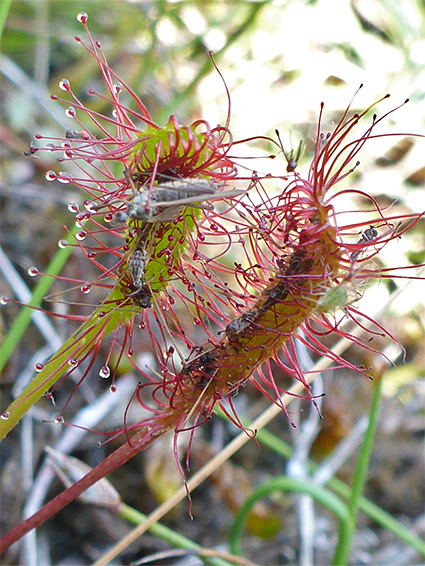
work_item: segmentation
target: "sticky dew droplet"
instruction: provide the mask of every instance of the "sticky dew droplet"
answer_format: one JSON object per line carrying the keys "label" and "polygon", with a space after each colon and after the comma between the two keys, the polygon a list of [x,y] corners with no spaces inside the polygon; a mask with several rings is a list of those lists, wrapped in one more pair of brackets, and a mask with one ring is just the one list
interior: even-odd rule
{"label": "sticky dew droplet", "polygon": [[46,392],[46,398],[51,402],[52,406],[56,406],[55,400],[52,392],[48,392],[47,394]]}
{"label": "sticky dew droplet", "polygon": [[55,425],[56,424],[62,424],[66,421],[64,421],[64,417],[61,415],[57,415],[59,416],[55,416],[53,421]]}
{"label": "sticky dew droplet", "polygon": [[75,216],[76,223],[82,224],[87,221],[89,217],[86,213],[87,212],[80,212]]}
{"label": "sticky dew droplet", "polygon": [[69,184],[71,179],[71,177],[68,173],[64,172],[59,172],[57,176],[57,179],[60,183],[65,184]]}
{"label": "sticky dew droplet", "polygon": [[79,211],[79,207],[77,203],[73,202],[69,202],[67,207],[69,211],[70,212],[74,214],[78,213]]}
{"label": "sticky dew droplet", "polygon": [[106,379],[110,377],[110,368],[106,365],[102,367],[99,372],[99,376],[104,379]]}
{"label": "sticky dew droplet", "polygon": [[113,85],[114,92],[117,94],[120,94],[122,92],[123,88],[121,84],[120,83],[116,83],[118,84]]}
{"label": "sticky dew droplet", "polygon": [[83,230],[79,230],[75,235],[76,239],[79,241],[83,241],[87,236],[87,232]]}
{"label": "sticky dew droplet", "polygon": [[69,91],[70,89],[70,82],[66,79],[62,79],[59,83],[59,88],[63,91]]}
{"label": "sticky dew droplet", "polygon": [[36,363],[34,366],[34,368],[37,373],[41,372],[44,368],[44,364],[40,363]]}
{"label": "sticky dew droplet", "polygon": [[87,200],[85,201],[84,201],[83,205],[87,212],[96,212],[97,208],[95,201]]}
{"label": "sticky dew droplet", "polygon": [[75,368],[76,367],[79,365],[79,361],[80,360],[76,359],[73,358],[68,360],[68,365]]}
{"label": "sticky dew droplet", "polygon": [[58,245],[59,248],[62,249],[66,248],[69,245],[67,241],[65,240],[59,240]]}
{"label": "sticky dew droplet", "polygon": [[45,177],[47,181],[51,182],[55,180],[56,180],[57,176],[55,172],[51,170],[50,170],[46,172]]}
{"label": "sticky dew droplet", "polygon": [[76,114],[76,112],[74,108],[72,107],[68,107],[65,111],[65,115],[69,118],[75,118]]}
{"label": "sticky dew droplet", "polygon": [[7,411],[6,411],[1,414],[1,419],[4,420],[8,420],[10,417],[10,413]]}
{"label": "sticky dew droplet", "polygon": [[110,393],[116,393],[117,389],[116,385],[114,384],[112,385],[111,385],[109,389]]}
{"label": "sticky dew droplet", "polygon": [[33,266],[29,268],[28,268],[27,272],[29,276],[34,277],[38,275],[39,274],[39,270],[35,267]]}
{"label": "sticky dew droplet", "polygon": [[77,16],[77,21],[80,23],[84,24],[87,22],[88,18],[88,16],[86,12],[80,12]]}
{"label": "sticky dew droplet", "polygon": [[80,287],[80,291],[84,294],[89,294],[91,291],[91,285],[87,284]]}
{"label": "sticky dew droplet", "polygon": [[2,305],[6,305],[9,301],[8,297],[5,296],[1,296],[0,299],[0,304]]}

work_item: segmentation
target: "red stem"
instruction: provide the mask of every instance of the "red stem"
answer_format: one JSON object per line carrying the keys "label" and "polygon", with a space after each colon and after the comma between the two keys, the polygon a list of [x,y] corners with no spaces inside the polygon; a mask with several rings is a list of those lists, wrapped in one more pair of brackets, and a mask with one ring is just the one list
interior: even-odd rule
{"label": "red stem", "polygon": [[151,435],[143,428],[131,438],[132,445],[130,446],[127,442],[111,454],[106,459],[73,485],[54,498],[33,515],[15,527],[0,539],[0,554],[2,554],[14,543],[31,530],[43,524],[44,522],[77,498],[86,490],[98,481],[111,473],[124,464],[143,450],[155,439],[167,430],[165,427],[162,431],[158,431],[155,437]]}

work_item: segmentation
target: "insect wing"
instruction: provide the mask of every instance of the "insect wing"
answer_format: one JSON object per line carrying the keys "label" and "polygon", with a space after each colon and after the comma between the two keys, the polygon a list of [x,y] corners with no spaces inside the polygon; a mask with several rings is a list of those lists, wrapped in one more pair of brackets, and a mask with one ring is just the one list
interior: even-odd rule
{"label": "insect wing", "polygon": [[143,279],[145,273],[146,261],[146,252],[141,250],[137,249],[131,256],[128,261],[128,265],[130,274],[132,278],[133,282],[136,287],[139,287]]}
{"label": "insect wing", "polygon": [[221,186],[212,181],[204,179],[194,179],[192,180],[174,180],[161,183],[154,187],[155,190],[170,190],[185,194],[191,194],[200,196],[206,194],[215,194]]}
{"label": "insect wing", "polygon": [[212,201],[235,197],[240,195],[246,193],[246,189],[236,189],[236,190],[220,192],[221,193],[205,193],[189,196],[172,201],[171,200],[157,201],[154,204],[159,207],[173,206],[184,205],[188,205],[202,201]]}

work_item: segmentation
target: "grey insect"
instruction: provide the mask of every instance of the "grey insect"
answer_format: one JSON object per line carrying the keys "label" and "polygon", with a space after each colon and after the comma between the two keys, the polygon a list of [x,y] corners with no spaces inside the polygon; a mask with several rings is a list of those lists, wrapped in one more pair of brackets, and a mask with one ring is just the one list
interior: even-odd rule
{"label": "grey insect", "polygon": [[148,285],[144,279],[147,262],[147,254],[145,249],[137,248],[131,255],[128,261],[128,270],[131,277],[134,289],[129,296],[133,298],[134,303],[144,309],[150,308],[152,305],[152,294]]}
{"label": "grey insect", "polygon": [[141,290],[144,284],[143,278],[145,273],[145,269],[147,264],[147,255],[145,250],[136,249],[132,254],[128,260],[128,270],[131,276],[133,283],[134,287],[136,288],[135,293]]}
{"label": "grey insect", "polygon": [[[375,227],[371,225],[370,228],[367,229],[363,232],[361,237],[357,244],[362,244],[370,241],[373,240],[378,237],[378,232],[375,228]],[[357,250],[359,251],[352,252],[350,257],[352,261],[354,261],[358,258],[362,251],[363,250]]]}
{"label": "grey insect", "polygon": [[69,129],[66,132],[66,137],[67,139],[80,140],[87,140],[90,138],[89,137],[86,132],[82,130],[80,131]]}
{"label": "grey insect", "polygon": [[185,206],[190,206],[195,208],[212,209],[212,205],[201,201],[210,201],[242,194],[246,190],[236,190],[218,193],[220,185],[210,180],[199,178],[169,180],[154,186],[151,191],[143,186],[140,190],[136,189],[132,180],[127,174],[133,194],[132,198],[124,202],[127,210],[120,210],[114,214],[114,222],[123,223],[130,219],[139,220],[151,223],[170,222],[177,218]]}
{"label": "grey insect", "polygon": [[226,326],[225,331],[228,338],[231,339],[237,338],[240,334],[252,326],[262,313],[264,309],[260,308],[255,308],[250,311],[244,313],[239,317],[234,319]]}

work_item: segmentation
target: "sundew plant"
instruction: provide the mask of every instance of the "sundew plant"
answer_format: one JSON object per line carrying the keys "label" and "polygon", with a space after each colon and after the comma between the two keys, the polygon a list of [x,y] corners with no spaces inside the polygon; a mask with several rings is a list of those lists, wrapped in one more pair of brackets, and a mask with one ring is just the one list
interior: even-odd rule
{"label": "sundew plant", "polygon": [[[119,442],[121,446],[82,478],[4,536],[2,550],[48,519],[98,481],[171,432],[175,461],[185,483],[192,443],[196,443],[198,429],[219,410],[249,437],[255,438],[258,431],[243,422],[234,399],[253,387],[284,412],[292,429],[298,427],[287,403],[288,395],[309,402],[319,417],[322,392],[313,393],[312,382],[319,370],[306,366],[299,352],[309,352],[312,360],[328,360],[328,370],[345,369],[357,372],[359,380],[381,380],[376,368],[359,363],[334,349],[334,337],[342,338],[391,366],[391,357],[380,344],[394,342],[404,363],[405,349],[395,334],[359,306],[365,288],[373,282],[399,278],[416,279],[419,265],[382,267],[379,254],[394,245],[423,220],[424,211],[400,213],[393,202],[382,204],[355,183],[363,146],[384,137],[408,134],[386,134],[385,126],[409,101],[392,104],[388,94],[361,111],[355,110],[358,91],[329,130],[325,128],[327,107],[320,100],[312,156],[301,161],[302,140],[297,151],[284,146],[279,130],[270,135],[254,131],[249,139],[235,139],[231,129],[231,94],[211,52],[210,57],[228,100],[228,113],[222,125],[212,126],[203,118],[185,126],[172,114],[163,126],[156,123],[140,98],[111,68],[101,44],[89,32],[87,13],[81,12],[77,17],[86,35],[74,39],[95,60],[104,85],[101,91],[90,89],[84,100],[75,94],[71,80],[64,77],[52,99],[63,105],[71,127],[61,137],[37,134],[26,153],[29,160],[48,155],[58,166],[45,172],[46,181],[75,187],[84,195],[82,207],[71,201],[67,207],[75,216],[75,225],[59,243],[59,248],[77,252],[98,275],[77,278],[45,274],[38,265],[28,269],[31,277],[50,277],[63,287],[57,292],[54,285],[45,298],[51,304],[70,303],[71,311],[47,313],[78,325],[53,356],[35,364],[35,377],[0,416],[3,438],[43,396],[51,400],[54,411],[51,421],[59,427],[74,427],[67,415],[81,387],[99,379],[114,396],[124,373],[133,372],[138,378],[119,427],[93,432],[102,446]],[[348,526],[342,528],[334,560],[347,560],[357,511],[355,500],[348,512],[340,512]],[[239,153],[245,146],[263,151],[258,161],[240,159]],[[186,460],[180,458],[178,441],[183,432],[189,437]],[[72,381],[66,400],[60,396],[61,387]],[[109,114],[96,111],[97,100],[108,106]],[[289,378],[302,386],[295,390],[288,388]],[[10,297],[2,296],[3,306],[15,301]],[[140,355],[150,353],[149,364]],[[358,487],[365,479],[359,471]],[[353,201],[361,205],[353,212]],[[273,173],[266,170],[273,162]]]}

